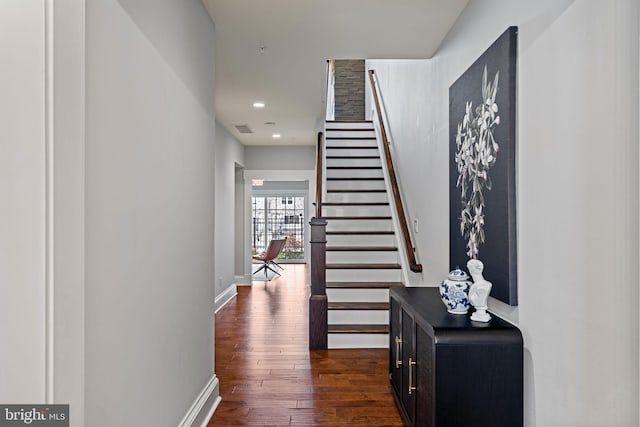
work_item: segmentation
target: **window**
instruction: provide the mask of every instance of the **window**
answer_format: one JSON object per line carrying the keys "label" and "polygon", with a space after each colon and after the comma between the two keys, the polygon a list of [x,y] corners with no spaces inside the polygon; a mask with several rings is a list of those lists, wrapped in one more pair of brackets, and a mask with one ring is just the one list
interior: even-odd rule
{"label": "window", "polygon": [[288,242],[278,258],[285,260],[304,260],[305,211],[306,197],[302,196],[253,196],[252,201],[252,245],[254,254],[261,253],[265,250],[270,240],[286,237]]}

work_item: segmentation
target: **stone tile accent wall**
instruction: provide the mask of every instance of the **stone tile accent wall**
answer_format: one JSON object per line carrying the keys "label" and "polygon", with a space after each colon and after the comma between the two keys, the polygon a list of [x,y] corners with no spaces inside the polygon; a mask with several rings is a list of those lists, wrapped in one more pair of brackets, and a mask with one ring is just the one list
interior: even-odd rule
{"label": "stone tile accent wall", "polygon": [[335,96],[335,120],[364,120],[365,116],[365,60],[334,60]]}

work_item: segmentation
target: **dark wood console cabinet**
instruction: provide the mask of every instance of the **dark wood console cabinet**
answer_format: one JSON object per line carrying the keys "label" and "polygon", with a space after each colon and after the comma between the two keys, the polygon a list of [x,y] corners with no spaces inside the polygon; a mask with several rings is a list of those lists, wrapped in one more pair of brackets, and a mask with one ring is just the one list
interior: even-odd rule
{"label": "dark wood console cabinet", "polygon": [[391,288],[390,296],[390,379],[398,407],[406,426],[425,427],[518,427],[523,425],[523,339],[518,328],[494,315],[489,323],[471,322],[469,315],[450,315],[441,301],[438,288],[412,287],[408,288]]}

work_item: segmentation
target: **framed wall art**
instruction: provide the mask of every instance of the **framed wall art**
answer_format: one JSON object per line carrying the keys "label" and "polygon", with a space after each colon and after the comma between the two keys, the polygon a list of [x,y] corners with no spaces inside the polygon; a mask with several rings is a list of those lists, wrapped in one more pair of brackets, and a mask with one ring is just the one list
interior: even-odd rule
{"label": "framed wall art", "polygon": [[491,296],[511,305],[517,305],[516,184],[516,111],[517,79],[517,27],[510,27],[449,87],[449,170],[450,268],[464,267],[469,259],[480,259],[484,264],[484,277],[493,284]]}

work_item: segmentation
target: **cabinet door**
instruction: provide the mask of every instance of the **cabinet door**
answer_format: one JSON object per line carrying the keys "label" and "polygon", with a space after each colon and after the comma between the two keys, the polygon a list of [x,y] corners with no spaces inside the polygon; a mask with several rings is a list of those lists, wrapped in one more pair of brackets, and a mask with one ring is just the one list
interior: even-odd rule
{"label": "cabinet door", "polygon": [[398,397],[400,397],[402,392],[402,322],[401,324],[402,319],[400,305],[398,301],[392,298],[390,300],[390,348],[389,370],[391,383]]}
{"label": "cabinet door", "polygon": [[416,389],[415,427],[435,427],[435,350],[433,338],[424,331],[420,326],[416,326],[416,339],[415,343],[416,355],[416,365],[414,370],[416,374]]}
{"label": "cabinet door", "polygon": [[415,390],[416,379],[415,350],[414,346],[415,340],[415,323],[412,314],[402,309],[402,376],[403,380],[401,397],[403,405],[412,425],[414,424],[415,416],[416,388]]}

